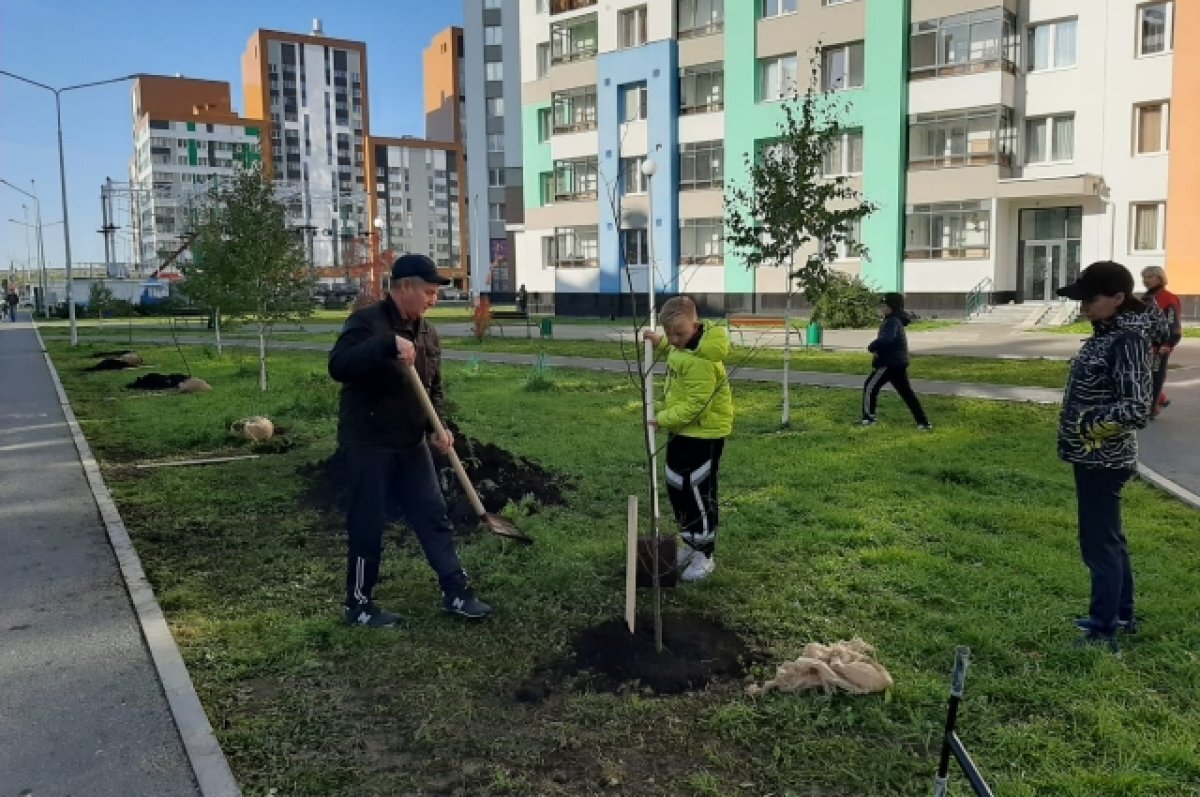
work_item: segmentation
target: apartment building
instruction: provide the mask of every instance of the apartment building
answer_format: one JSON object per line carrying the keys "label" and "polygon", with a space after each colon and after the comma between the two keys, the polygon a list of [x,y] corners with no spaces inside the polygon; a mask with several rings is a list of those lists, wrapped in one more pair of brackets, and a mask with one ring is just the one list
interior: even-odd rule
{"label": "apartment building", "polygon": [[471,238],[472,290],[502,294],[513,292],[520,286],[515,277],[515,237],[524,221],[522,153],[521,76],[521,0],[464,0],[464,67],[465,95],[473,100],[466,104],[465,152],[467,157]]}
{"label": "apartment building", "polygon": [[250,38],[242,59],[246,114],[263,120],[264,135],[262,139],[264,173],[275,180],[289,207],[289,223],[305,233],[311,262],[335,275],[348,263],[362,259],[374,225],[368,222],[369,186],[366,173],[366,135],[370,128],[366,43],[326,37],[318,19],[309,35],[258,29]]}
{"label": "apartment building", "polygon": [[461,288],[466,274],[461,267],[467,243],[467,226],[463,223],[465,197],[462,191],[461,151],[456,143],[423,140],[414,138],[389,138],[370,136],[367,168],[375,178],[368,211],[381,237],[379,248],[397,254],[413,252],[429,255],[443,274],[452,277]]}
{"label": "apartment building", "polygon": [[230,85],[224,82],[175,77],[142,75],[135,80],[131,92],[134,155],[129,167],[134,207],[134,243],[140,268],[152,270],[178,255],[187,260],[185,245],[196,223],[192,212],[204,198],[214,181],[233,175],[238,166],[248,166],[260,160],[260,121],[240,117],[232,108]]}
{"label": "apartment building", "polygon": [[[1182,98],[1196,87],[1174,86],[1177,56],[1199,28],[1195,4],[1125,0],[638,0],[523,0],[520,8],[525,225],[518,237],[518,279],[532,291],[552,294],[560,312],[603,312],[627,292],[645,287],[651,239],[659,289],[700,294],[710,306],[727,310],[768,309],[782,304],[787,276],[777,269],[750,269],[722,245],[725,179],[742,175],[744,158],[775,136],[783,98],[807,85],[809,59],[815,58],[820,85],[851,104],[842,141],[828,156],[827,173],[847,175],[880,208],[856,231],[869,256],[839,260],[836,268],[859,275],[881,290],[905,290],[918,308],[949,314],[962,311],[970,294],[987,293],[997,301],[1047,301],[1089,261],[1112,258],[1135,268],[1166,262],[1175,286],[1200,295],[1196,232],[1176,215],[1195,201],[1186,188],[1200,175],[1198,158],[1169,156],[1170,142],[1194,137],[1200,117]],[[652,206],[639,165],[648,156],[656,162]]]}

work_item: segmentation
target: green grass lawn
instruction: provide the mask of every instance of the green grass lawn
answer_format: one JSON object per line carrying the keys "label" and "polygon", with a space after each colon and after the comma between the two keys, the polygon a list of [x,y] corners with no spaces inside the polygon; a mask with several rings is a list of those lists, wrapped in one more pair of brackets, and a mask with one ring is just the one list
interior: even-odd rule
{"label": "green grass lawn", "polygon": [[[378,598],[414,621],[404,633],[372,633],[339,625],[344,552],[336,520],[301,506],[304,467],[331,452],[337,398],[320,354],[275,352],[270,393],[257,393],[252,354],[190,357],[193,370],[216,387],[208,394],[129,397],[130,372],[82,373],[92,349],[52,342],[51,353],[131,533],[225,752],[248,797],[419,794],[675,797],[679,795],[922,795],[930,793],[955,644],[974,650],[959,730],[998,795],[1091,797],[1194,796],[1200,777],[1199,571],[1194,565],[1200,517],[1138,482],[1127,488],[1126,524],[1138,573],[1144,631],[1126,642],[1122,657],[1071,649],[1071,619],[1086,607],[1086,574],[1077,554],[1071,473],[1054,458],[1054,411],[1044,407],[926,398],[936,432],[916,433],[894,394],[884,394],[880,428],[854,428],[859,396],[852,391],[796,390],[792,429],[778,429],[778,391],[769,386],[736,385],[737,427],[724,460],[720,566],[709,582],[668,592],[667,606],[718,619],[739,632],[767,663],[796,657],[804,643],[860,636],[875,645],[897,684],[887,697],[807,694],[748,698],[738,682],[671,699],[560,690],[540,704],[519,704],[512,695],[536,666],[562,655],[570,635],[621,612],[625,496],[644,492],[637,388],[618,376],[555,369],[553,390],[525,391],[526,368],[447,365],[453,416],[467,433],[532,458],[575,482],[567,504],[519,519],[538,543],[522,549],[482,535],[462,540],[461,553],[482,594],[500,609],[491,622],[468,628],[439,614],[432,575],[406,536],[391,532]],[[265,413],[286,429],[291,446],[258,460],[192,468],[133,470],[131,461],[245,449],[226,432],[233,419]],[[182,369],[174,349],[141,347],[155,371]]]}
{"label": "green grass lawn", "polygon": [[[1058,388],[1065,386],[1069,364],[1063,361],[1043,360],[995,360],[982,358],[933,355],[914,357],[910,373],[915,379]],[[443,346],[448,349],[471,351],[611,359],[636,358],[629,346],[616,342],[526,339],[523,330],[510,331],[513,337],[490,336],[481,342],[471,338],[442,337]],[[833,373],[869,374],[872,356],[864,352],[810,350],[801,348],[792,352],[791,366],[794,370]],[[727,365],[735,371],[739,368],[782,368],[783,351],[736,346]],[[114,329],[80,329],[81,341],[87,342],[90,336],[113,336],[135,342],[169,337],[169,330]],[[280,331],[273,334],[272,341],[332,345],[337,336],[335,332],[317,333]],[[248,328],[226,332],[225,338],[230,341],[252,339],[255,334]],[[211,341],[211,333],[200,330],[179,330],[178,335],[185,340],[200,337]],[[45,336],[47,340],[61,339],[60,331]],[[96,343],[111,348],[118,344],[115,339],[107,343]]]}
{"label": "green grass lawn", "polygon": [[[1083,335],[1086,336],[1092,334],[1092,327],[1090,322],[1086,321],[1081,321],[1074,323],[1055,327],[1039,328],[1034,331],[1058,334]],[[1184,326],[1182,330],[1184,338],[1200,338],[1200,327],[1190,326]]]}

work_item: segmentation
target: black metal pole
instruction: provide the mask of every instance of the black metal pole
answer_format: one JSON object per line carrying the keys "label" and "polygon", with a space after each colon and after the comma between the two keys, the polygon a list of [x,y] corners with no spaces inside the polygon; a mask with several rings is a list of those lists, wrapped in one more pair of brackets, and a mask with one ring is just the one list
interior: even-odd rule
{"label": "black metal pole", "polygon": [[944,797],[947,793],[950,758],[952,754],[951,743],[956,724],[959,705],[965,689],[965,680],[970,658],[970,649],[960,645],[956,650],[947,717],[944,730],[943,742],[934,790],[935,797]]}

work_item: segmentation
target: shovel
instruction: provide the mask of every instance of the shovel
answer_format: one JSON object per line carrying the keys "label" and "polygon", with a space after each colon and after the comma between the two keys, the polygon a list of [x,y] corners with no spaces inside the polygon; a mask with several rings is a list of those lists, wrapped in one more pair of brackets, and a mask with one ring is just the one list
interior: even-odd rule
{"label": "shovel", "polygon": [[[492,534],[528,545],[533,543],[533,539],[526,535],[505,519],[486,511],[478,495],[455,450],[452,447],[445,452],[466,495],[481,524]],[[400,366],[412,382],[424,408],[427,417],[440,437],[446,437],[446,431],[413,365],[405,363]]]}

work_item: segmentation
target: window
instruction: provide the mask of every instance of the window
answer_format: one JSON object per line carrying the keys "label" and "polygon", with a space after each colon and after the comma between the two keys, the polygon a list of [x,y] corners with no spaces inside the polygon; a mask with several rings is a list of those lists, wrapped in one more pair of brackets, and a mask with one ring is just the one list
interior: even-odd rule
{"label": "window", "polygon": [[645,83],[639,83],[626,86],[622,89],[622,122],[629,122],[647,119],[647,87]]}
{"label": "window", "polygon": [[500,9],[502,5],[502,0],[484,0],[483,7],[485,10],[490,9]]}
{"label": "window", "polygon": [[598,228],[594,226],[581,226],[583,227],[556,228],[554,237],[546,240],[550,243],[551,255],[548,260],[556,268],[598,267]]}
{"label": "window", "polygon": [[536,5],[536,13],[541,14],[545,14],[549,13],[549,7],[550,5],[549,0],[537,0]]}
{"label": "window", "polygon": [[822,49],[822,84],[825,91],[843,90],[862,87],[864,82],[864,50],[862,41]]}
{"label": "window", "polygon": [[539,183],[540,205],[545,206],[553,203],[554,197],[554,176],[553,172],[543,172],[539,174]]}
{"label": "window", "polygon": [[724,79],[723,62],[708,64],[680,69],[680,113],[684,115],[719,111],[723,109]]}
{"label": "window", "polygon": [[909,144],[909,169],[926,169],[991,164],[1010,165],[1015,135],[1011,109],[1004,106],[987,107],[917,115],[910,118]]}
{"label": "window", "polygon": [[1169,103],[1155,103],[1135,107],[1135,154],[1149,154],[1167,152],[1169,140]]}
{"label": "window", "polygon": [[647,178],[642,173],[641,168],[645,160],[644,156],[621,158],[621,173],[622,177],[621,188],[623,194],[642,194],[647,192]]}
{"label": "window", "polygon": [[537,113],[537,120],[538,140],[541,144],[549,141],[552,131],[552,108],[540,108]]}
{"label": "window", "polygon": [[596,125],[596,94],[594,88],[584,88],[561,92],[555,92],[552,96],[553,122],[553,133],[560,134],[595,129]]}
{"label": "window", "polygon": [[680,190],[693,190],[719,188],[723,187],[724,142],[720,140],[680,145],[680,163],[679,186]]}
{"label": "window", "polygon": [[1014,73],[1019,45],[1015,15],[1000,8],[995,8],[914,23],[910,30],[910,79],[921,79],[966,74],[1002,69]]}
{"label": "window", "polygon": [[683,219],[680,226],[680,265],[724,265],[723,249],[723,222],[721,218]]}
{"label": "window", "polygon": [[1072,67],[1077,64],[1077,20],[1072,19],[1035,25],[1029,29],[1029,51],[1028,68],[1031,72]]}
{"label": "window", "polygon": [[504,97],[493,97],[486,100],[486,106],[488,115],[492,117],[502,117],[504,114]]}
{"label": "window", "polygon": [[502,222],[506,220],[506,207],[504,203],[489,203],[489,220],[495,222]]}
{"label": "window", "polygon": [[762,0],[762,17],[766,18],[779,16],[785,14],[796,13],[798,9],[798,0]]}
{"label": "window", "polygon": [[630,266],[648,266],[650,262],[648,247],[648,237],[646,228],[638,229],[624,229],[620,231],[620,243],[625,265]]}
{"label": "window", "polygon": [[544,42],[538,44],[536,48],[536,58],[537,62],[536,69],[536,76],[540,79],[546,77],[550,71],[551,61],[550,42]]}
{"label": "window", "polygon": [[647,37],[646,31],[647,13],[645,5],[628,9],[618,12],[618,31],[619,47],[626,48],[636,47],[645,44]]}
{"label": "window", "polygon": [[486,80],[493,81],[499,81],[503,80],[503,62],[497,61],[485,63],[485,74]]}
{"label": "window", "polygon": [[843,239],[836,242],[835,246],[837,260],[856,260],[861,259],[861,218],[856,218],[848,223]]}
{"label": "window", "polygon": [[597,199],[598,194],[598,157],[590,157],[555,161],[554,170],[556,186],[554,201],[576,201]]}
{"label": "window", "polygon": [[595,14],[574,18],[565,22],[552,24],[551,29],[551,63],[565,63],[594,57],[597,52],[597,18]]}
{"label": "window", "polygon": [[682,39],[712,34],[723,30],[724,8],[724,0],[677,0],[677,38]]}
{"label": "window", "polygon": [[1025,163],[1030,164],[1072,161],[1074,156],[1074,114],[1061,115],[1029,119],[1026,125],[1026,144]]}
{"label": "window", "polygon": [[485,45],[503,45],[502,28],[499,26],[489,25],[484,27],[484,37]]}
{"label": "window", "polygon": [[988,201],[968,201],[936,204],[916,205],[910,208],[907,215],[905,257],[909,259],[987,259],[990,255],[990,231],[991,215]]}
{"label": "window", "polygon": [[1132,212],[1133,218],[1132,243],[1131,252],[1160,252],[1165,250],[1165,203],[1144,203],[1132,205]]}
{"label": "window", "polygon": [[1138,8],[1138,44],[1137,53],[1139,57],[1160,54],[1170,51],[1173,47],[1173,29],[1174,4],[1170,2],[1157,2],[1143,5]]}
{"label": "window", "polygon": [[848,130],[833,140],[825,156],[823,168],[823,174],[828,177],[844,175],[861,174],[863,170],[863,135],[861,130]]}
{"label": "window", "polygon": [[796,90],[797,72],[797,57],[791,55],[759,60],[760,96],[760,101],[771,101],[782,100],[789,96]]}
{"label": "window", "polygon": [[500,133],[487,134],[487,146],[489,152],[503,152],[505,148],[504,145],[504,135]]}
{"label": "window", "polygon": [[505,170],[502,168],[489,168],[488,172],[489,180],[489,187],[504,187],[506,183],[505,176]]}

